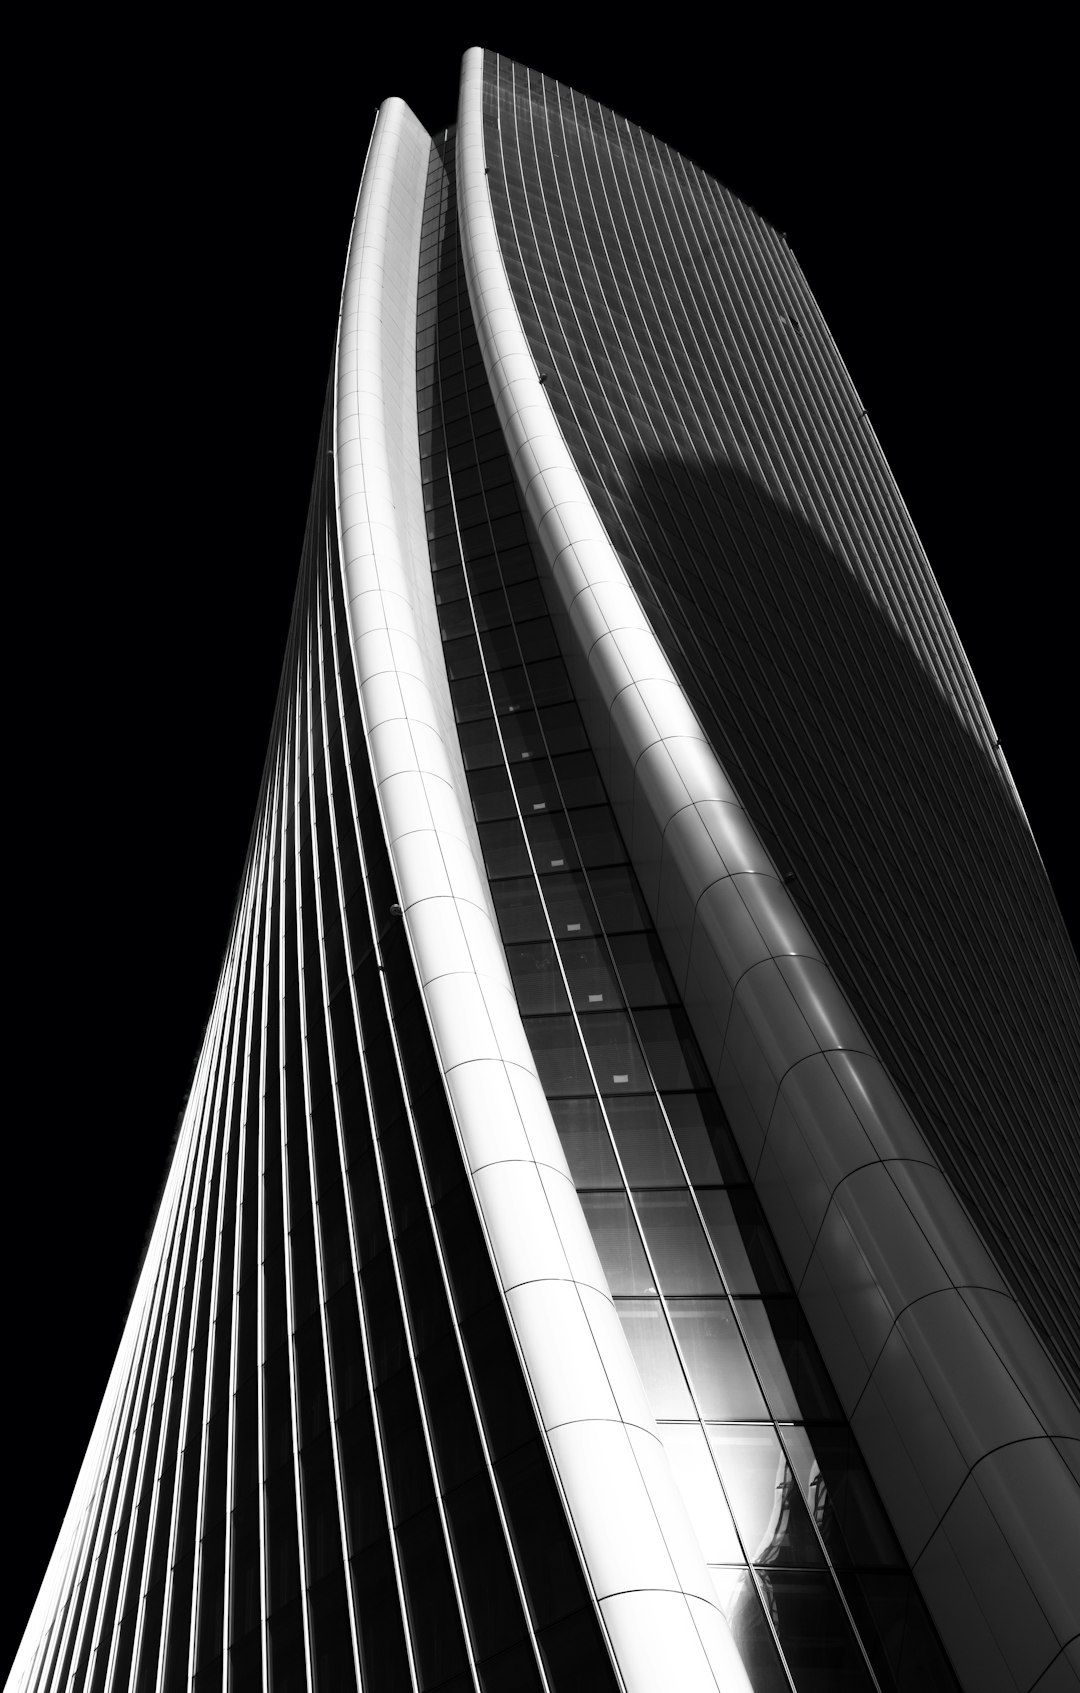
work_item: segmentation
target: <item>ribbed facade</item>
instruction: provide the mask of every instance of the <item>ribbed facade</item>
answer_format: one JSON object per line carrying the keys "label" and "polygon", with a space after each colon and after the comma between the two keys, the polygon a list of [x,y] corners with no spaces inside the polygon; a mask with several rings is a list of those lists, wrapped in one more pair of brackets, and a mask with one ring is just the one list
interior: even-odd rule
{"label": "ribbed facade", "polygon": [[918,541],[805,283],[780,237],[706,176],[624,121],[524,68],[476,51],[465,57],[457,128],[430,138],[400,101],[382,107],[363,173],[286,663],[246,874],[199,1067],[117,1363],[75,1496],[12,1677],[19,1690],[233,1688],[500,1693],[1066,1690],[1077,1682],[1080,1414],[1058,1371],[1076,1381],[1076,971],[1030,835]]}

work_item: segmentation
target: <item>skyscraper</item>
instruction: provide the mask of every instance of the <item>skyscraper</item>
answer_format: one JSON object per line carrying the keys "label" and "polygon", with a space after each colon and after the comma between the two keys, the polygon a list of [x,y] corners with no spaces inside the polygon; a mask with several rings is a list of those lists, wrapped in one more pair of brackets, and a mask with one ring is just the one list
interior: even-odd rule
{"label": "skyscraper", "polygon": [[1075,1218],[1068,1207],[1075,979],[1041,870],[932,579],[807,288],[777,233],[667,149],[568,91],[490,57],[466,61],[457,134],[430,138],[397,102],[383,108],[365,169],[289,654],[246,878],[189,1111],[97,1439],[32,1639],[43,1685],[218,1683],[351,1685],[485,1686],[742,1686],[893,1685],[949,1676],[919,1593],[965,1686],[1067,1686],[1070,1625],[1065,1507],[1077,1413],[1058,1376],[1075,1364]]}

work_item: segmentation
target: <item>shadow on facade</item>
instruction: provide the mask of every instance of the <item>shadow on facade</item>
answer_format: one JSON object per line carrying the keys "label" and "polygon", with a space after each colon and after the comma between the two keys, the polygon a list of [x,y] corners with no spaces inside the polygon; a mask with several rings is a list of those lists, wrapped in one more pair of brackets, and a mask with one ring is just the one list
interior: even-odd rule
{"label": "shadow on facade", "polygon": [[[626,467],[634,513],[626,529],[642,566],[623,549],[624,560],[684,686],[822,949],[945,1168],[971,1208],[1030,1317],[1076,1389],[1075,1358],[1080,1339],[1080,1240],[1065,1178],[1052,1193],[1045,1166],[1070,1158],[1070,1105],[1080,1091],[1073,1043],[1078,990],[1071,950],[1036,849],[992,749],[977,738],[887,607],[810,524],[729,463],[696,464],[645,454]],[[888,592],[913,590],[893,571]],[[1049,1324],[1074,1333],[1065,1346]]]}

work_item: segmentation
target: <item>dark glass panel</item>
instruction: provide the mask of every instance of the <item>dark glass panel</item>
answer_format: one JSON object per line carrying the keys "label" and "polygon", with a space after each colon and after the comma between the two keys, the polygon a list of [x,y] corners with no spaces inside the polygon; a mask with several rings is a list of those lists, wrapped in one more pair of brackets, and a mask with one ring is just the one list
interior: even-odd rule
{"label": "dark glass panel", "polygon": [[313,1654],[319,1693],[355,1693],[356,1683],[344,1577],[340,1568],[312,1587],[309,1598]]}
{"label": "dark glass panel", "polygon": [[393,1565],[389,1539],[384,1535],[353,1558],[351,1568],[360,1643],[361,1662],[365,1685],[390,1693],[411,1693],[412,1684],[403,1630],[402,1606]]}
{"label": "dark glass panel", "polygon": [[678,1004],[678,992],[655,933],[645,932],[612,936],[611,953],[620,976],[627,1003],[633,1006]]}
{"label": "dark glass panel", "polygon": [[544,910],[533,878],[505,879],[492,884],[491,892],[503,940],[508,946],[517,943],[549,940],[549,930]]}
{"label": "dark glass panel", "polygon": [[[557,811],[526,816],[526,828],[538,871],[577,869],[579,861],[571,825],[572,820],[567,814]],[[576,813],[573,820],[576,825]]]}
{"label": "dark glass panel", "polygon": [[581,1019],[582,1030],[595,1071],[597,1083],[602,1094],[648,1090],[651,1085],[648,1071],[629,1017],[621,1012],[594,1012]]}
{"label": "dark glass panel", "polygon": [[591,1606],[582,1606],[572,1614],[538,1631],[538,1642],[554,1693],[614,1693],[618,1685],[596,1615]]}
{"label": "dark glass panel", "polygon": [[575,1186],[579,1188],[622,1188],[623,1182],[597,1098],[592,1093],[587,1097],[550,1100],[550,1107]]}
{"label": "dark glass panel", "polygon": [[605,804],[607,797],[593,755],[589,753],[566,753],[553,758],[553,768],[562,798],[562,803],[566,808],[591,807]]}
{"label": "dark glass panel", "polygon": [[442,1528],[433,1504],[399,1528],[398,1539],[411,1635],[418,1663],[421,1688],[437,1687],[446,1679],[466,1668],[466,1648],[452,1583]]}
{"label": "dark glass panel", "polygon": [[730,1292],[737,1294],[771,1294],[789,1292],[790,1284],[757,1199],[750,1188],[700,1188],[698,1198]]}
{"label": "dark glass panel", "polygon": [[548,1096],[579,1095],[592,1090],[592,1078],[574,1019],[567,1015],[550,1017],[525,1017],[523,1021],[542,1086]]}
{"label": "dark glass panel", "polygon": [[529,876],[532,870],[520,823],[516,817],[480,824],[478,830],[488,878],[495,879],[510,876]]}
{"label": "dark glass panel", "polygon": [[759,1572],[783,1652],[800,1693],[860,1693],[873,1693],[873,1683],[831,1578],[827,1572],[768,1569]]}
{"label": "dark glass panel", "polygon": [[595,908],[590,897],[585,877],[577,871],[541,876],[541,890],[556,938],[561,939],[579,935],[597,934],[599,927]]}
{"label": "dark glass panel", "polygon": [[821,1533],[832,1561],[837,1567],[903,1565],[903,1556],[847,1424],[811,1425],[804,1427],[784,1427],[783,1436],[806,1501]]}
{"label": "dark glass panel", "polygon": [[715,1094],[690,1092],[686,1093],[664,1093],[663,1101],[691,1181],[695,1185],[747,1181],[746,1170]]}
{"label": "dark glass panel", "polygon": [[527,818],[536,813],[560,807],[563,803],[550,762],[546,759],[523,762],[513,766],[514,787],[523,815]]}
{"label": "dark glass panel", "polygon": [[544,1693],[531,1642],[526,1639],[493,1657],[487,1659],[477,1666],[482,1693]]}
{"label": "dark glass panel", "polygon": [[533,1620],[538,1628],[580,1607],[586,1600],[585,1582],[547,1458],[538,1441],[533,1441],[496,1461],[496,1472]]}
{"label": "dark glass panel", "polygon": [[698,1088],[708,1084],[709,1078],[685,1013],[680,1009],[652,1008],[639,1010],[635,1015],[637,1029],[657,1087],[663,1091],[688,1088]]}
{"label": "dark glass panel", "polygon": [[590,874],[590,888],[604,928],[609,934],[620,930],[651,929],[652,922],[640,893],[636,878],[628,868],[614,867],[598,868]]}
{"label": "dark glass panel", "polygon": [[609,1098],[605,1103],[618,1151],[630,1188],[685,1186],[685,1180],[673,1142],[655,1094]]}
{"label": "dark glass panel", "polygon": [[581,1011],[622,1006],[622,994],[613,970],[607,948],[602,939],[583,939],[560,941],[560,952],[576,1009]]}
{"label": "dark glass panel", "polygon": [[792,1298],[763,1301],[745,1299],[739,1300],[739,1313],[773,1416],[780,1420],[841,1419],[842,1411],[796,1299]]}
{"label": "dark glass panel", "polygon": [[478,822],[517,816],[517,802],[505,769],[493,769],[474,770],[469,776],[469,789],[475,817]]}
{"label": "dark glass panel", "polygon": [[270,1663],[270,1683],[275,1693],[306,1693],[307,1683],[303,1635],[303,1619],[300,1599],[298,1595],[281,1607],[272,1610],[269,1617]]}
{"label": "dark glass panel", "polygon": [[458,736],[466,770],[470,771],[502,764],[503,755],[494,717],[486,717],[458,725]]}
{"label": "dark glass panel", "polygon": [[452,1334],[426,1348],[417,1360],[428,1420],[432,1433],[441,1489],[444,1495],[484,1467],[485,1460],[477,1432],[476,1421],[456,1340]]}
{"label": "dark glass panel", "polygon": [[578,805],[569,820],[572,827],[581,863],[587,868],[620,863],[626,860],[626,852],[612,812],[607,804],[597,805]]}
{"label": "dark glass panel", "polygon": [[510,946],[506,947],[507,959],[519,1006],[523,1014],[564,1012],[570,1009],[554,947],[548,940],[524,946]]}
{"label": "dark glass panel", "polygon": [[726,1299],[673,1299],[669,1307],[673,1325],[703,1417],[722,1421],[764,1419],[768,1413],[730,1305]]}
{"label": "dark glass panel", "polygon": [[383,1448],[386,1458],[391,1499],[395,1523],[400,1525],[430,1502],[433,1492],[430,1465],[411,1370],[403,1368],[376,1389]]}
{"label": "dark glass panel", "polygon": [[514,1579],[504,1535],[492,1492],[490,1476],[486,1468],[447,1495],[445,1503],[459,1581],[461,1585],[475,1656],[481,1660],[502,1651],[521,1639],[529,1626]]}
{"label": "dark glass panel", "polygon": [[530,667],[530,672],[518,665],[513,665],[490,673],[491,696],[496,711],[500,716],[530,709],[533,703],[533,695],[530,685],[532,671],[542,669],[540,665]]}

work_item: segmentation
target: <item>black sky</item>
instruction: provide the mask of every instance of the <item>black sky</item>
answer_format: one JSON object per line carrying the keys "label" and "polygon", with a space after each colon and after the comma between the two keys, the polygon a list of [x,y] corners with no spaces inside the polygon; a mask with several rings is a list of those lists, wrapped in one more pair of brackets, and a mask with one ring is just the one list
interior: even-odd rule
{"label": "black sky", "polygon": [[459,54],[477,39],[572,84],[655,132],[722,180],[787,233],[879,433],[971,660],[1066,914],[1078,931],[1071,848],[1072,618],[1071,501],[1057,415],[1065,311],[1051,72],[1062,42],[956,39],[882,23],[859,39],[792,29],[770,8],[759,26],[732,27],[720,12],[713,40],[640,31],[588,45],[484,24],[428,35],[417,23],[375,40],[360,8],[347,26],[329,14],[297,36],[267,24],[250,39],[187,23],[143,41],[102,39],[97,24],[66,50],[58,99],[53,66],[30,74],[43,93],[26,149],[29,358],[32,370],[23,556],[15,561],[13,809],[22,826],[13,893],[18,1012],[12,1026],[18,1120],[7,1238],[16,1379],[28,1383],[14,1419],[21,1461],[14,1500],[22,1584],[10,1607],[12,1652],[56,1534],[108,1374],[145,1230],[215,984],[254,807],[293,592],[354,199],[378,100],[397,93],[430,129],[454,119]]}

